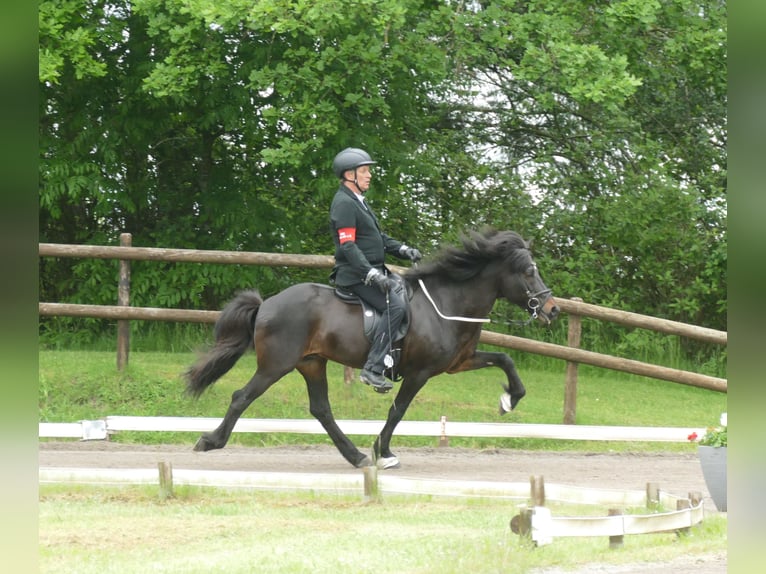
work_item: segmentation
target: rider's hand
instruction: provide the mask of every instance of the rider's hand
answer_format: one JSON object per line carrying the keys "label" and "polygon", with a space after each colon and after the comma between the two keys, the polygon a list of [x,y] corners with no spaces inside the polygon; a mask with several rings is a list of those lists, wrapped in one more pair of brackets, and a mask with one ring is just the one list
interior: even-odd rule
{"label": "rider's hand", "polygon": [[418,262],[422,258],[422,254],[418,249],[414,248],[404,245],[402,245],[399,250],[400,255],[409,259],[414,262]]}
{"label": "rider's hand", "polygon": [[382,293],[386,293],[395,286],[395,282],[390,278],[375,268],[372,268],[367,275],[364,282],[368,285],[373,285],[380,289]]}

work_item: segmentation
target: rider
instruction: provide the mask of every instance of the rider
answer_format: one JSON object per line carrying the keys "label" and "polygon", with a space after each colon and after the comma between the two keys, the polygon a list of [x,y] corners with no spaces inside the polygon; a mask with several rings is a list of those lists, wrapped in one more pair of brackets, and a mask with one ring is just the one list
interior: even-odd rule
{"label": "rider", "polygon": [[389,391],[394,387],[383,375],[385,369],[384,360],[391,343],[389,336],[397,331],[406,313],[406,301],[394,288],[397,284],[389,275],[384,263],[386,253],[415,262],[421,259],[420,251],[390,237],[383,233],[374,213],[364,200],[364,194],[369,188],[371,177],[370,166],[376,163],[365,150],[354,148],[346,148],[337,154],[333,162],[333,171],[340,180],[340,186],[334,197],[330,210],[330,226],[335,248],[335,264],[331,277],[338,286],[355,294],[383,315],[383,320],[379,321],[365,365],[360,374],[360,380],[382,394]]}

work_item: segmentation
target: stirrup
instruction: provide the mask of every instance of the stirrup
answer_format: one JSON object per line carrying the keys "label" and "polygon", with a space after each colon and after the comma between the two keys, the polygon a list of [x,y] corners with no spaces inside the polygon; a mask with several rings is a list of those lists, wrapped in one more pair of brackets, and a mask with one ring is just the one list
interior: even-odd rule
{"label": "stirrup", "polygon": [[385,378],[382,374],[378,374],[368,370],[363,369],[360,373],[360,380],[365,384],[373,387],[376,392],[384,394],[388,392],[393,388],[393,384]]}

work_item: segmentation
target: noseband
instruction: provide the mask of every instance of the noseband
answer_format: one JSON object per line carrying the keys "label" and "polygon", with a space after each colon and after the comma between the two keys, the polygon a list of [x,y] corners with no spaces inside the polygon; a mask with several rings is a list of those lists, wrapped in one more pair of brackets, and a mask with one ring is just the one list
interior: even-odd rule
{"label": "noseband", "polygon": [[528,300],[527,305],[531,312],[530,319],[523,324],[526,324],[538,318],[537,310],[541,307],[540,297],[545,296],[544,301],[548,299],[552,289],[546,289],[533,293],[527,288],[526,293]]}
{"label": "noseband", "polygon": [[[538,310],[542,308],[541,298],[543,302],[548,300],[552,291],[552,290],[548,288],[535,292],[531,290],[525,278],[521,280],[524,282],[525,294],[528,297],[527,306],[530,311],[530,315],[528,319],[524,321],[520,320],[508,320],[502,321],[506,324],[514,326],[527,326],[538,318]],[[532,265],[536,272],[537,266],[533,262]]]}

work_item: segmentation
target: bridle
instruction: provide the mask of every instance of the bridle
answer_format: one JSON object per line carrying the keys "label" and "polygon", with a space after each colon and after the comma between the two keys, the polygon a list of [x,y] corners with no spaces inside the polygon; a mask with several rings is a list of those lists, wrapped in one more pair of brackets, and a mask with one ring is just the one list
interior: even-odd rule
{"label": "bridle", "polygon": [[[547,301],[552,291],[549,287],[539,291],[533,292],[530,288],[525,277],[522,279],[525,290],[525,294],[527,297],[527,307],[530,311],[530,317],[526,320],[505,320],[501,323],[514,326],[527,326],[538,318],[538,311],[542,305],[541,301]],[[537,271],[537,265],[533,262],[532,265],[536,273]]]}

